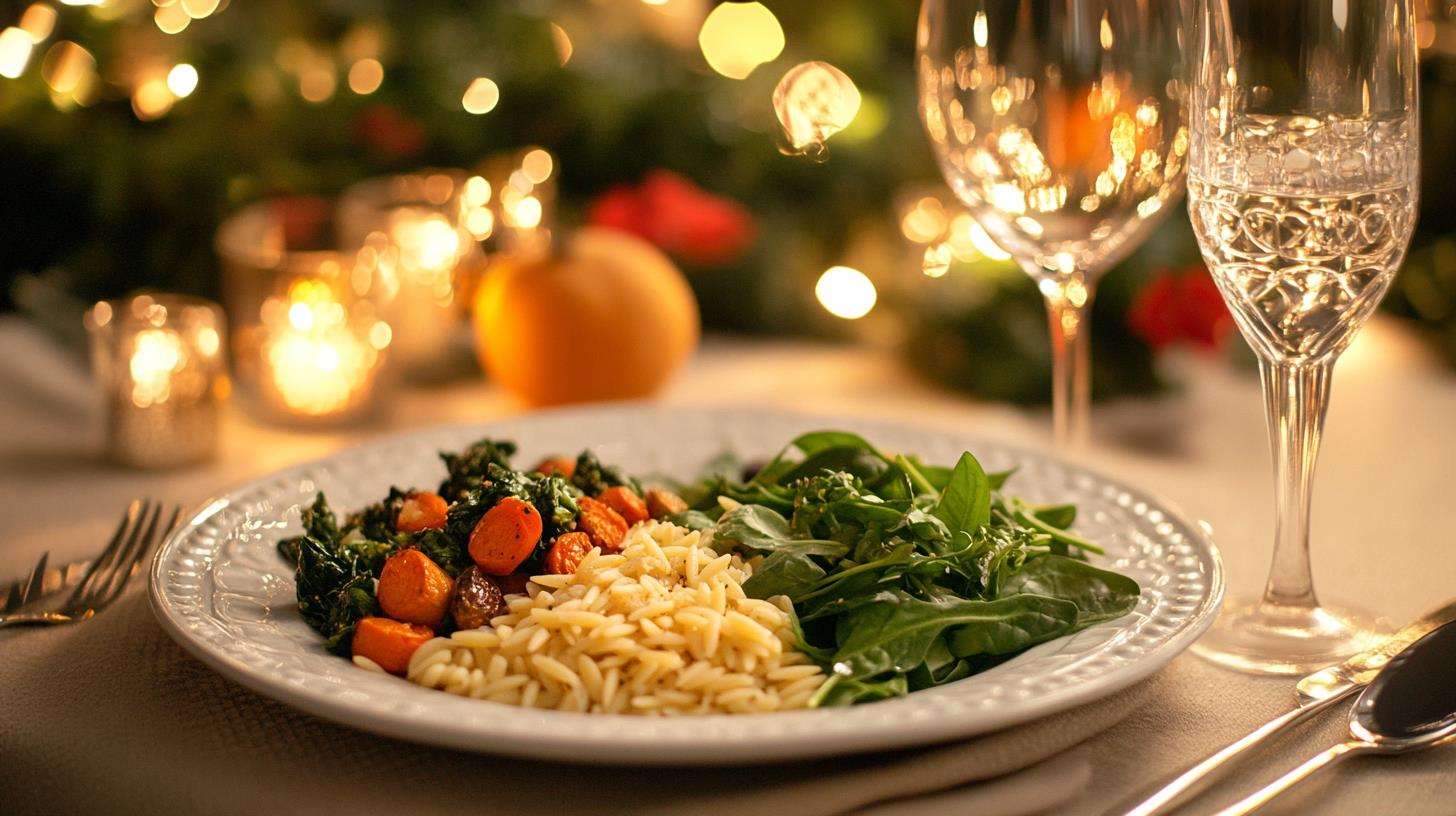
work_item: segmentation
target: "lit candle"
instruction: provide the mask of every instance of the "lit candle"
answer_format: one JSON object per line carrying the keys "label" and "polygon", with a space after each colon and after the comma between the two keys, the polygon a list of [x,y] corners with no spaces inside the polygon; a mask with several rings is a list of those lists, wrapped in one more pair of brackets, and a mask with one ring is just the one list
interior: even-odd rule
{"label": "lit candle", "polygon": [[390,345],[393,332],[388,324],[372,318],[372,309],[361,303],[347,305],[337,290],[340,268],[336,259],[320,261],[317,277],[302,277],[290,282],[284,295],[267,298],[260,309],[262,336],[260,347],[260,397],[276,413],[308,420],[349,418],[368,409],[384,350]]}
{"label": "lit candle", "polygon": [[201,461],[216,453],[220,409],[229,389],[222,347],[224,323],[220,307],[204,300],[174,295],[144,294],[121,300],[98,302],[86,315],[96,379],[103,397],[108,457],[135,467],[169,467]]}

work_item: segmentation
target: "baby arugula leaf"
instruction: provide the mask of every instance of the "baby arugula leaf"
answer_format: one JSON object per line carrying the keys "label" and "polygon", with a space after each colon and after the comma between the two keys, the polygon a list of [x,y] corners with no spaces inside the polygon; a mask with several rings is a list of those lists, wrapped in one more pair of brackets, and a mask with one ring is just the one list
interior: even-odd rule
{"label": "baby arugula leaf", "polygon": [[890,460],[872,444],[859,435],[843,431],[826,430],[806,433],[792,440],[766,465],[753,477],[752,483],[769,484],[784,484],[784,476],[796,468],[803,459],[790,458],[789,454],[796,449],[805,458],[812,457],[819,452],[832,448],[851,448],[869,453],[885,462]]}
{"label": "baby arugula leaf", "polygon": [[1042,555],[1029,560],[999,588],[1002,596],[1029,594],[1056,598],[1074,603],[1077,608],[1076,628],[1080,629],[1097,622],[1117,618],[1128,613],[1136,606],[1141,590],[1136,581],[1117,573],[1097,568],[1076,559],[1054,555]]}
{"label": "baby arugula leaf", "polygon": [[932,513],[946,523],[950,531],[962,531],[973,533],[989,523],[991,516],[991,488],[989,480],[980,464],[970,452],[964,452],[957,464],[949,481]]}

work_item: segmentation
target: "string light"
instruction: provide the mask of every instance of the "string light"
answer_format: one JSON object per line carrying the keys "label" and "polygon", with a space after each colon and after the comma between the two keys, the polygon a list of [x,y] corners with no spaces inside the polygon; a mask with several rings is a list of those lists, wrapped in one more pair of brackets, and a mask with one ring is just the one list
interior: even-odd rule
{"label": "string light", "polygon": [[9,27],[0,32],[0,76],[13,79],[21,76],[30,58],[35,42],[30,33],[18,27]]}
{"label": "string light", "polygon": [[142,81],[133,92],[132,105],[135,116],[144,121],[155,120],[165,115],[177,100],[168,85],[165,75],[156,75]]}
{"label": "string light", "polygon": [[54,92],[64,96],[77,95],[85,91],[95,73],[96,61],[89,51],[74,42],[62,40],[56,43],[48,50],[42,62],[41,68],[42,76]]}
{"label": "string light", "polygon": [[214,13],[219,8],[220,0],[179,0],[179,4],[191,19],[202,19]]}
{"label": "string light", "polygon": [[869,313],[877,302],[877,293],[873,282],[859,270],[845,266],[832,266],[819,277],[815,287],[815,294],[821,305],[832,315],[849,320],[859,319]]}
{"label": "string light", "polygon": [[734,79],[745,79],[758,66],[776,59],[785,47],[784,33],[777,19],[767,7],[757,2],[726,2],[718,5],[709,13],[700,30],[698,40],[703,54],[710,67],[721,75]]}
{"label": "string light", "polygon": [[169,71],[166,80],[167,87],[178,99],[188,97],[197,87],[199,80],[199,76],[195,67],[187,63],[179,63]]}
{"label": "string light", "polygon": [[543,149],[536,148],[527,152],[522,159],[521,169],[527,179],[533,184],[541,184],[548,180],[553,170],[554,163],[551,155]]}
{"label": "string light", "polygon": [[337,78],[333,63],[326,58],[319,58],[310,62],[299,74],[299,93],[306,101],[317,104],[328,100],[333,95],[337,85]]}
{"label": "string light", "polygon": [[477,77],[468,86],[462,98],[462,107],[469,113],[478,115],[486,113],[494,109],[498,103],[500,94],[498,85],[488,77]]}
{"label": "string light", "polygon": [[361,95],[371,94],[381,86],[384,75],[383,65],[377,60],[372,58],[364,58],[353,63],[348,72],[347,81],[350,89],[355,93]]}

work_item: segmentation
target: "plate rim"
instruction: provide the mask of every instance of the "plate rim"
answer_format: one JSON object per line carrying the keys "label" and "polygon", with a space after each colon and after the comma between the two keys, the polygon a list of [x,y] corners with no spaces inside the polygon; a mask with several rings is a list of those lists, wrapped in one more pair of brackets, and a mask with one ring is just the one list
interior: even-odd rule
{"label": "plate rim", "polygon": [[[327,454],[265,473],[198,502],[153,554],[148,572],[148,598],[153,615],[172,640],[215,672],[261,696],[346,727],[413,742],[474,752],[601,765],[741,765],[768,761],[818,758],[931,745],[995,732],[1048,717],[1111,696],[1153,675],[1190,647],[1212,624],[1224,602],[1226,582],[1223,558],[1207,526],[1159,494],[1055,453],[1015,443],[993,442],[978,434],[962,434],[947,428],[904,421],[757,406],[669,406],[654,402],[631,401],[547,409],[476,421],[447,422],[372,435]],[[1029,457],[1051,462],[1069,473],[1088,477],[1147,501],[1194,536],[1190,544],[1208,554],[1207,592],[1189,614],[1188,623],[1137,659],[1103,674],[1038,696],[1025,705],[996,710],[974,720],[951,717],[917,722],[914,727],[842,734],[831,745],[812,734],[776,735],[772,742],[746,750],[735,741],[734,750],[707,757],[707,751],[691,752],[679,743],[665,745],[624,728],[619,741],[621,755],[586,753],[569,728],[545,728],[528,740],[492,741],[500,735],[461,725],[422,732],[419,721],[356,706],[341,698],[302,688],[218,650],[182,626],[170,600],[162,590],[161,574],[168,557],[198,526],[236,502],[235,497],[281,479],[292,478],[376,446],[405,445],[443,435],[485,429],[516,421],[643,412],[721,416],[768,416],[805,423],[806,432],[814,426],[893,429],[899,432],[958,438],[995,447],[1017,458]],[[707,715],[682,721],[804,716],[807,712],[777,712],[752,715]],[[614,717],[627,726],[643,721],[640,716],[538,712],[551,718]]]}

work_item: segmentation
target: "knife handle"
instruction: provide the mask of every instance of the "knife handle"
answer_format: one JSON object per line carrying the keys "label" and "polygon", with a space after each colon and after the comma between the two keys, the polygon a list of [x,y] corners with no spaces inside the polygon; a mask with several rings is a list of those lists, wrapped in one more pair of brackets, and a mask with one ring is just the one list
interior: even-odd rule
{"label": "knife handle", "polygon": [[1124,816],[1158,816],[1174,810],[1205,789],[1224,774],[1229,766],[1241,755],[1265,743],[1269,738],[1285,729],[1301,723],[1349,696],[1361,687],[1352,683],[1327,697],[1294,709],[1270,721],[1194,765],[1130,808],[1123,805],[1108,811],[1108,815],[1117,814]]}

